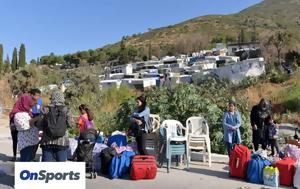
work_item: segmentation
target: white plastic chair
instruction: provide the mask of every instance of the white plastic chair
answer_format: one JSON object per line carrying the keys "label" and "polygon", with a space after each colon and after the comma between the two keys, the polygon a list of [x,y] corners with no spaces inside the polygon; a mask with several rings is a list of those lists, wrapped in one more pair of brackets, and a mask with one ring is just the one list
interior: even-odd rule
{"label": "white plastic chair", "polygon": [[151,150],[155,153],[152,155],[157,156],[159,150],[159,133],[160,123],[160,119],[159,115],[155,114],[150,114],[150,120],[153,128],[151,132],[146,135],[146,149],[151,151]]}
{"label": "white plastic chair", "polygon": [[211,166],[211,148],[209,134],[209,128],[206,120],[202,117],[189,117],[186,122],[186,126],[188,133],[188,155],[189,159],[188,160],[190,163],[191,159],[191,151],[194,150],[199,150],[203,151],[203,161],[206,162],[206,157],[208,154],[208,164],[210,168]]}
{"label": "white plastic chair", "polygon": [[[187,160],[188,160],[188,154],[187,143],[187,133],[182,131],[187,129],[178,121],[176,120],[165,120],[162,124],[161,128],[162,127],[166,129],[166,148],[167,168],[167,172],[169,173],[170,168],[171,164],[171,159],[172,155],[185,155]],[[189,167],[188,165],[188,161],[187,162],[187,167]],[[178,142],[178,144],[175,143]]]}

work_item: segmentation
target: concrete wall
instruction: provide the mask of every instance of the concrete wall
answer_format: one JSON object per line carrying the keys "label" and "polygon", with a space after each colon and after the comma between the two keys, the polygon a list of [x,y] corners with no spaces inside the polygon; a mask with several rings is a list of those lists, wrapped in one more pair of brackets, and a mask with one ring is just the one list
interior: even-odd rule
{"label": "concrete wall", "polygon": [[265,73],[265,63],[262,58],[256,59],[250,59],[232,64],[223,66],[211,71],[213,73],[217,75],[221,78],[227,78],[233,82],[235,84],[237,84],[245,78],[249,76],[256,77],[261,75]]}

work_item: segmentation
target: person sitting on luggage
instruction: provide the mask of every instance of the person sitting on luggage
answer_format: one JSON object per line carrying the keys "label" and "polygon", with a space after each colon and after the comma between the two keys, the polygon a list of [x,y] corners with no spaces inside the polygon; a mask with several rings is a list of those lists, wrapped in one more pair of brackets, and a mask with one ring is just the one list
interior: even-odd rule
{"label": "person sitting on luggage", "polygon": [[272,151],[270,155],[273,156],[275,155],[274,148],[274,147],[276,148],[276,152],[279,153],[279,147],[277,139],[278,139],[278,135],[279,131],[278,128],[273,119],[272,116],[268,116],[267,118],[267,122],[269,137],[269,143],[271,146],[271,151]]}
{"label": "person sitting on luggage", "polygon": [[240,144],[241,142],[240,128],[241,124],[242,123],[240,114],[236,109],[236,103],[232,101],[230,101],[228,105],[228,111],[225,112],[223,116],[223,120],[224,136],[224,140],[227,148],[228,156],[230,157],[231,152],[233,148],[234,144]]}
{"label": "person sitting on luggage", "polygon": [[83,133],[86,129],[91,128],[93,128],[93,115],[92,113],[87,106],[88,105],[82,104],[79,106],[79,110],[81,114],[80,118],[79,116],[78,124],[80,132],[81,133]]}
{"label": "person sitting on luggage", "polygon": [[150,125],[150,110],[148,106],[147,108],[147,101],[145,96],[141,96],[137,98],[136,99],[137,110],[131,115],[131,122],[132,124],[131,129],[136,139],[138,150],[140,155],[148,155],[148,153],[146,149],[146,135],[149,131]]}

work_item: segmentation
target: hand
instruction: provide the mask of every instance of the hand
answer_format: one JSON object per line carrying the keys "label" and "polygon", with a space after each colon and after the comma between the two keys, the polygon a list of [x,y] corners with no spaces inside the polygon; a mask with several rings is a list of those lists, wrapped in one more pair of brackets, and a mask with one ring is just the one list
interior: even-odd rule
{"label": "hand", "polygon": [[253,130],[257,130],[257,125],[255,125],[253,126],[252,127]]}
{"label": "hand", "polygon": [[142,125],[142,121],[140,120],[136,120],[137,125]]}

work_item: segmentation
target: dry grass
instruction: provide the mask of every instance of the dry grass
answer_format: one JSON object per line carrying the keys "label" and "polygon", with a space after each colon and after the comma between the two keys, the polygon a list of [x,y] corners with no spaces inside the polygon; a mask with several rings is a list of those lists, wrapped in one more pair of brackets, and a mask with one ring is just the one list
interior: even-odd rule
{"label": "dry grass", "polygon": [[3,79],[4,80],[0,80],[0,106],[4,107],[5,108],[11,108],[13,106],[14,102],[13,98],[12,98],[10,86],[7,80]]}

